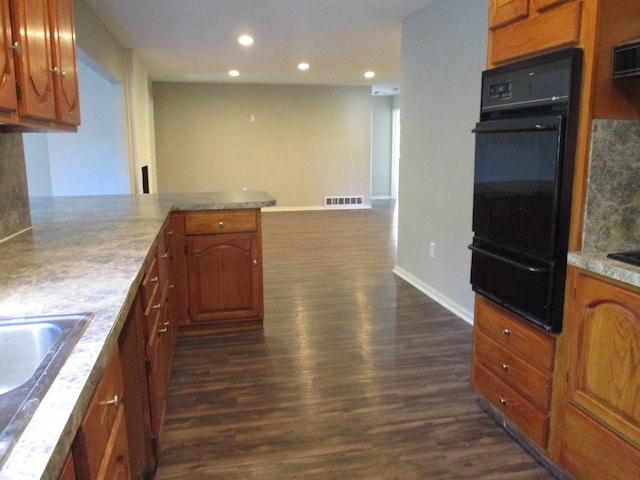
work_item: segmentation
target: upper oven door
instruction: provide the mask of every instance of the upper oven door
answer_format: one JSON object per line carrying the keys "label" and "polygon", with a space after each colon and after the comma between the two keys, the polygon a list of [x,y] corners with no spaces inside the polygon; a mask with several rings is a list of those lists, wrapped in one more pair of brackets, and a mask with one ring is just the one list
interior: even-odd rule
{"label": "upper oven door", "polygon": [[476,236],[484,240],[517,250],[545,256],[553,256],[556,237],[556,224],[559,213],[559,200],[563,154],[564,116],[537,117],[494,120],[479,122],[474,130],[476,137],[473,212],[473,229]]}

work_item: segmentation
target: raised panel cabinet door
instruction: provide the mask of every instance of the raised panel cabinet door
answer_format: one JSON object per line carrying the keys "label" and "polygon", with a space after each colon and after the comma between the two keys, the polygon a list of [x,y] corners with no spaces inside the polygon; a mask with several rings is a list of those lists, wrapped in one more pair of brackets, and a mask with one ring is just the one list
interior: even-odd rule
{"label": "raised panel cabinet door", "polygon": [[98,480],[130,480],[134,478],[131,474],[125,417],[123,408],[119,412],[114,425],[101,468],[96,478]]}
{"label": "raised panel cabinet door", "polygon": [[576,284],[575,312],[580,314],[569,323],[569,332],[572,346],[569,371],[569,400],[593,417],[640,448],[640,370],[639,366],[640,352],[640,295],[587,276],[579,275]]}
{"label": "raised panel cabinet door", "polygon": [[2,31],[0,39],[0,110],[7,112],[16,112],[18,107],[15,80],[16,82],[12,51],[11,47],[13,43],[9,6],[9,0],[0,0],[0,19]]}
{"label": "raised panel cabinet door", "polygon": [[20,92],[18,100],[20,115],[37,119],[54,121],[56,117],[55,97],[51,58],[51,38],[47,0],[10,0],[10,6],[14,38],[19,44],[19,49],[14,54],[17,76],[20,87]]}
{"label": "raised panel cabinet door", "polygon": [[190,313],[192,322],[204,322],[262,317],[262,293],[260,289],[262,276],[260,250],[260,241],[258,235],[197,235],[187,237],[187,254],[189,282]]}
{"label": "raised panel cabinet door", "polygon": [[517,21],[527,17],[529,13],[529,0],[491,0],[490,4],[489,21],[489,29],[497,28]]}
{"label": "raised panel cabinet door", "polygon": [[51,33],[53,44],[52,52],[57,121],[63,123],[76,126],[80,124],[80,115],[78,81],[73,10],[73,0],[50,0]]}

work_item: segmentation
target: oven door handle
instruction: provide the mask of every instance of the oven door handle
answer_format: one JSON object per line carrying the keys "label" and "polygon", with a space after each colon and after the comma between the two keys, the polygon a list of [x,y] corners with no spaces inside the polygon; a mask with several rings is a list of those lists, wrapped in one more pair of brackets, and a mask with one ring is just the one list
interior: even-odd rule
{"label": "oven door handle", "polygon": [[524,132],[556,131],[560,129],[559,125],[547,124],[538,124],[528,127],[511,127],[513,128],[505,127],[500,128],[490,127],[483,127],[480,125],[470,131],[473,133],[501,133]]}
{"label": "oven door handle", "polygon": [[540,267],[535,267],[521,263],[512,259],[506,258],[502,256],[484,249],[472,244],[467,247],[474,252],[493,258],[508,264],[514,267],[527,271],[531,273],[540,273],[547,272],[550,270],[548,268]]}

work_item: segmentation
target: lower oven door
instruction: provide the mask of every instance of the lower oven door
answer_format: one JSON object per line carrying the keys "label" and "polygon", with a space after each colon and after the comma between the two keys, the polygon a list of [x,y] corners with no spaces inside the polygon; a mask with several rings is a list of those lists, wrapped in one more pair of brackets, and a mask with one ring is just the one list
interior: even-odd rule
{"label": "lower oven door", "polygon": [[484,296],[509,309],[548,330],[552,330],[554,322],[552,318],[553,295],[555,260],[536,259],[484,245],[475,244],[468,246],[472,251],[471,280],[472,287],[475,292]]}

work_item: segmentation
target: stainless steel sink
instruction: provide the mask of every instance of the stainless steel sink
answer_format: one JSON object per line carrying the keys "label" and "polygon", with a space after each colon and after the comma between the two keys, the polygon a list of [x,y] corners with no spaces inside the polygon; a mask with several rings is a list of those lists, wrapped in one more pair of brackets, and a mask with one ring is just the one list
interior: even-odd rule
{"label": "stainless steel sink", "polygon": [[92,314],[74,314],[70,315],[44,316],[39,317],[0,319],[0,467],[11,449],[28,423],[40,402],[92,317]]}

